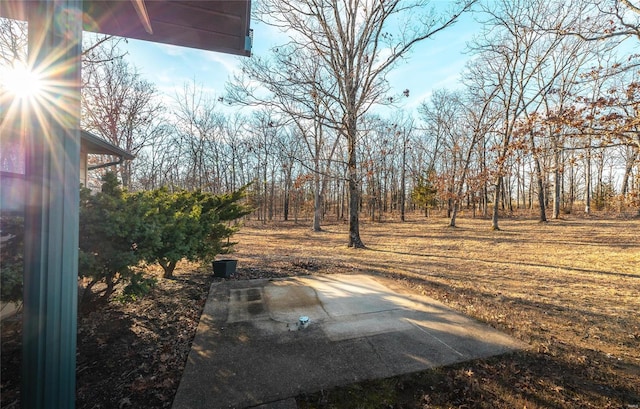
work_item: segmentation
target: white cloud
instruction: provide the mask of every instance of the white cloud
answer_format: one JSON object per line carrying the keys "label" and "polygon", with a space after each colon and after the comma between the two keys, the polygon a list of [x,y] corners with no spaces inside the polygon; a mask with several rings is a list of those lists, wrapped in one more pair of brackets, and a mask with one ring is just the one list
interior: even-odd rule
{"label": "white cloud", "polygon": [[188,50],[187,48],[175,46],[176,45],[171,45],[159,43],[151,43],[155,47],[159,49],[159,51],[169,56],[175,57],[179,57],[184,55]]}
{"label": "white cloud", "polygon": [[206,60],[213,62],[222,66],[227,73],[229,75],[239,70],[240,62],[239,64],[238,58],[242,58],[240,57],[232,56],[232,55],[213,52],[209,52],[204,54],[206,56]]}

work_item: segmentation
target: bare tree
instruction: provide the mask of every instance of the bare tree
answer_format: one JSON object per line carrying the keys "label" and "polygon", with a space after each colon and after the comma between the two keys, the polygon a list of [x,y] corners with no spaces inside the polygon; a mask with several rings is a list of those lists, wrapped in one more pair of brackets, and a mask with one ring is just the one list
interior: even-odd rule
{"label": "bare tree", "polygon": [[616,38],[620,42],[626,38],[633,37],[640,40],[640,7],[635,0],[571,0],[562,2],[562,9],[568,11],[576,18],[566,24],[547,24],[540,22],[536,27],[557,34],[575,36],[586,41],[598,41]]}
{"label": "bare tree", "polygon": [[327,170],[333,157],[337,140],[328,146],[327,135],[333,135],[332,123],[327,121],[327,112],[333,110],[336,101],[320,98],[319,90],[338,92],[335,83],[325,72],[322,62],[315,53],[305,50],[297,52],[289,47],[276,47],[272,51],[269,59],[242,60],[241,72],[234,75],[232,81],[228,83],[226,100],[231,103],[268,108],[280,112],[298,129],[298,133],[304,140],[312,165],[307,165],[306,157],[295,158],[313,173],[314,198],[314,208],[313,231],[321,231],[323,189],[329,176]]}
{"label": "bare tree", "polygon": [[179,186],[176,170],[180,167],[179,163],[181,159],[179,141],[175,134],[175,128],[168,124],[156,128],[157,134],[153,142],[149,144],[140,150],[132,164],[133,176],[131,188],[134,190],[150,190],[162,187],[166,187],[172,189]]}
{"label": "bare tree", "polygon": [[314,209],[312,230],[318,232],[322,230],[321,225],[324,197],[329,180],[336,177],[330,170],[335,157],[336,149],[340,141],[335,135],[335,131],[330,128],[322,126],[320,122],[316,120],[308,121],[295,120],[294,123],[298,131],[301,136],[311,161],[311,166],[304,160],[300,160],[301,165],[306,169],[311,171],[313,175]]}
{"label": "bare tree", "polygon": [[[154,86],[139,75],[127,62],[124,58],[112,53],[117,52],[117,47],[93,51],[94,58],[100,58],[105,62],[92,64],[85,67],[82,94],[83,127],[119,147],[135,155],[152,141],[160,132],[158,119],[163,109]],[[122,179],[123,186],[128,188],[131,184],[132,170],[130,162],[123,162],[117,169]]]}
{"label": "bare tree", "polygon": [[291,2],[268,0],[258,5],[258,14],[263,21],[286,31],[292,37],[287,45],[288,52],[313,52],[320,58],[332,89],[326,89],[321,82],[317,91],[322,100],[334,101],[337,109],[327,112],[330,121],[347,141],[348,154],[349,216],[349,247],[364,247],[359,230],[359,218],[360,192],[357,160],[358,128],[360,119],[374,104],[383,102],[389,87],[385,76],[417,43],[431,37],[454,23],[462,12],[468,11],[475,0],[459,1],[452,3],[452,10],[439,16],[424,1],[330,0],[326,1],[306,0]]}
{"label": "bare tree", "polygon": [[252,154],[255,158],[253,179],[257,182],[255,188],[257,193],[255,197],[257,202],[258,217],[265,223],[272,220],[274,215],[274,191],[273,187],[277,167],[276,162],[276,152],[278,149],[277,142],[280,138],[278,134],[284,131],[283,125],[276,114],[275,114],[264,109],[259,111],[254,112],[247,128],[249,136],[248,142],[249,146],[248,152]]}
{"label": "bare tree", "polygon": [[[518,0],[514,1],[500,0],[495,6],[484,8],[487,17],[485,31],[474,46],[478,59],[470,77],[478,84],[497,85],[499,89],[494,98],[504,116],[498,129],[499,139],[496,144],[496,160],[492,228],[498,231],[498,204],[503,196],[504,178],[508,169],[509,158],[518,142],[513,139],[520,127],[521,134],[527,134],[522,129],[528,129],[527,118],[537,111],[546,95],[575,55],[576,49],[571,50],[558,66],[552,65],[552,58],[566,38],[564,35],[531,29],[543,20],[545,25],[563,25],[565,21],[574,17],[573,13],[556,2]],[[541,220],[546,220],[544,213],[544,203],[541,198]],[[538,161],[536,167],[539,186],[541,165]],[[544,194],[539,187],[539,195]],[[534,162],[540,159],[534,156]],[[536,153],[535,147],[531,150]]]}
{"label": "bare tree", "polygon": [[446,199],[447,207],[447,217],[451,217],[451,213],[454,202],[454,192],[461,154],[467,141],[465,141],[466,132],[462,123],[462,118],[464,114],[464,109],[460,93],[444,89],[434,91],[429,101],[424,101],[420,106],[419,111],[429,131],[435,135],[436,146],[432,149],[437,150],[440,144],[441,158],[438,162],[434,162],[429,169],[433,169],[438,176],[441,198]]}
{"label": "bare tree", "polygon": [[248,167],[246,164],[247,157],[246,153],[247,147],[247,143],[243,137],[246,118],[236,112],[235,114],[227,117],[224,122],[223,131],[223,141],[227,149],[227,154],[228,172],[225,173],[226,179],[226,191],[235,191],[241,186],[248,184],[250,179],[246,171]]}
{"label": "bare tree", "polygon": [[225,119],[218,106],[218,100],[204,91],[202,87],[194,81],[183,84],[183,90],[175,95],[174,125],[182,145],[184,155],[182,164],[186,172],[187,187],[220,193],[222,180],[221,144]]}
{"label": "bare tree", "polygon": [[416,132],[416,125],[413,117],[406,115],[404,111],[398,111],[392,121],[396,125],[397,124],[395,137],[398,137],[397,143],[401,152],[399,156],[400,163],[395,165],[399,165],[400,171],[398,187],[398,205],[400,209],[400,220],[404,222],[406,218],[407,192],[407,173],[411,156],[410,152],[412,149],[414,135]]}
{"label": "bare tree", "polygon": [[[454,185],[453,197],[454,201],[451,212],[449,226],[456,227],[456,219],[463,197],[465,185],[467,182],[469,172],[474,154],[478,154],[477,146],[485,139],[494,128],[499,118],[498,114],[491,103],[493,95],[484,95],[480,98],[468,92],[463,98],[464,115],[462,118],[464,127],[470,135],[465,135],[465,144],[460,143],[461,165],[461,170]],[[488,92],[497,92],[498,88],[494,88]]]}
{"label": "bare tree", "polygon": [[0,65],[8,66],[11,67],[18,63],[26,64],[27,44],[27,33],[26,22],[13,20],[5,18],[0,18]]}
{"label": "bare tree", "polygon": [[[550,155],[553,161],[552,166],[554,185],[553,219],[558,219],[560,215],[562,188],[565,164],[563,163],[565,139],[571,131],[564,120],[565,116],[573,110],[573,96],[578,94],[581,89],[578,79],[587,66],[600,52],[601,47],[596,44],[591,44],[579,38],[567,38],[550,58],[551,62],[549,69],[554,72],[560,72],[555,83],[549,88],[543,99],[543,107],[542,117],[544,121],[544,137],[550,141]],[[541,72],[538,81],[544,85],[546,73]]]}

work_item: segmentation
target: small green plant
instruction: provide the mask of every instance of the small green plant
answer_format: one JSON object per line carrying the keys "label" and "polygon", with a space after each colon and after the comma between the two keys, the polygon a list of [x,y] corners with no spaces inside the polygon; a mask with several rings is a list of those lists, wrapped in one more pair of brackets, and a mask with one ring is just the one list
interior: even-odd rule
{"label": "small green plant", "polygon": [[613,199],[616,194],[615,189],[612,183],[607,183],[603,182],[603,183],[598,184],[592,194],[593,200],[593,204],[596,210],[600,211],[609,208],[613,206]]}
{"label": "small green plant", "polygon": [[143,273],[138,272],[131,275],[129,283],[125,287],[120,295],[116,296],[115,299],[123,303],[131,301],[136,301],[140,297],[142,297],[150,293],[157,283],[157,279],[154,277],[145,277]]}
{"label": "small green plant", "polygon": [[438,191],[434,183],[436,175],[435,170],[431,169],[423,175],[419,176],[411,194],[412,200],[418,205],[425,208],[425,216],[429,216],[429,209],[430,209],[438,205],[437,195]]}

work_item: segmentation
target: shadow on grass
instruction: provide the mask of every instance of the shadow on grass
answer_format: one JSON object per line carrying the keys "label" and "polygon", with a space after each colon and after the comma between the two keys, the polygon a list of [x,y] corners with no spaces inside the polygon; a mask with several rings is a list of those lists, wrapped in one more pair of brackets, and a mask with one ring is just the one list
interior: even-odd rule
{"label": "shadow on grass", "polygon": [[[489,358],[471,361],[412,374],[380,380],[367,381],[343,387],[302,395],[297,398],[298,407],[307,409],[348,408],[494,408],[498,409],[527,408],[574,408],[583,407],[616,408],[632,407],[640,403],[639,391],[623,381],[612,379],[606,371],[583,364],[567,362],[551,355],[526,351]],[[594,361],[608,358],[592,351],[583,350]],[[638,370],[637,366],[629,370]]]}
{"label": "shadow on grass", "polygon": [[517,262],[497,260],[486,258],[464,258],[457,256],[449,256],[440,254],[416,253],[396,251],[379,249],[368,247],[369,250],[378,252],[417,257],[439,259],[437,258],[455,260],[469,262],[479,262],[489,264],[534,267],[559,269],[576,272],[619,277],[640,279],[640,274],[632,274],[609,271],[579,268],[567,266],[553,265],[525,262]]}

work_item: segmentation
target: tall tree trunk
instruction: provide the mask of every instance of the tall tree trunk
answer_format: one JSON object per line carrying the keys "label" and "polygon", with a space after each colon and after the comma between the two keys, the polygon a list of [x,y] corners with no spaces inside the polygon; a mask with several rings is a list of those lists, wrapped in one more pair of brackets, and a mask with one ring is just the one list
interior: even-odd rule
{"label": "tall tree trunk", "polygon": [[449,227],[456,227],[456,219],[459,207],[459,201],[460,200],[456,199],[453,202],[451,212],[449,224]]}
{"label": "tall tree trunk", "polygon": [[591,149],[590,144],[591,146],[591,140],[589,139],[588,143],[586,159],[585,184],[586,195],[585,204],[585,214],[590,216],[591,212]]}
{"label": "tall tree trunk", "polygon": [[[482,210],[483,218],[487,218],[489,213],[488,206],[489,197],[488,186],[488,178],[484,177],[482,187],[482,199],[483,203],[482,206]],[[487,142],[487,138],[483,138],[483,144],[481,152],[482,159],[481,164],[481,170],[482,174],[486,174],[487,167],[486,162]]]}
{"label": "tall tree trunk", "polygon": [[534,175],[533,169],[531,169],[530,172],[530,186],[528,192],[528,206],[527,204],[528,209],[533,210],[533,196],[534,188],[533,190],[535,176]]}
{"label": "tall tree trunk", "polygon": [[262,198],[262,213],[263,219],[262,217],[263,224],[266,224],[267,218],[268,197],[268,193],[267,170],[267,156],[265,153],[265,161],[263,169],[262,184],[263,191],[262,192],[263,197]]}
{"label": "tall tree trunk", "polygon": [[516,196],[515,200],[516,204],[516,209],[520,209],[520,196],[521,186],[523,185],[520,172],[520,163],[517,159],[516,164]]}
{"label": "tall tree trunk", "polygon": [[[470,164],[473,150],[475,144],[477,140],[475,133],[473,138],[472,143],[467,152],[463,166],[462,172],[457,189],[455,192],[455,199],[453,202],[452,211],[449,224],[449,227],[456,227],[456,219],[462,196],[464,189],[466,178]],[[475,205],[474,207],[474,216],[475,214]]]}
{"label": "tall tree trunk", "polygon": [[313,227],[313,231],[317,232],[321,232],[322,206],[321,183],[320,179],[319,166],[316,158],[316,171],[314,174],[314,204]]}
{"label": "tall tree trunk", "polygon": [[346,203],[347,197],[346,199],[347,194],[346,190],[347,190],[346,186],[347,184],[343,181],[341,184],[340,208],[339,211],[339,219],[343,221],[345,220],[345,213]]}
{"label": "tall tree trunk", "polygon": [[536,174],[536,179],[538,190],[539,216],[539,222],[547,222],[546,213],[545,191],[544,187],[544,183],[541,164],[535,142],[535,136],[532,134],[530,134],[530,140]]}
{"label": "tall tree trunk", "polygon": [[313,225],[312,230],[315,232],[321,232],[321,226],[322,212],[321,179],[319,158],[319,154],[317,152],[314,156],[314,168],[313,181],[314,203]]}
{"label": "tall tree trunk", "polygon": [[363,248],[365,247],[360,237],[359,230],[359,217],[358,213],[359,207],[359,198],[360,194],[356,178],[355,170],[351,171],[348,183],[349,185],[349,240],[348,247]]}
{"label": "tall tree trunk", "polygon": [[556,146],[554,150],[554,192],[553,215],[553,219],[559,219],[560,215],[561,199],[561,192],[562,182],[561,177],[563,177],[563,174],[560,170],[560,149]]}
{"label": "tall tree trunk", "polygon": [[453,160],[453,164],[451,174],[451,178],[449,182],[449,186],[447,189],[448,196],[447,203],[447,218],[451,218],[454,206],[457,206],[454,202],[454,198],[452,197],[455,193],[455,178],[457,170],[457,155],[454,148]]}
{"label": "tall tree trunk", "polygon": [[629,191],[629,180],[633,170],[633,167],[638,157],[638,148],[634,147],[631,147],[633,150],[631,155],[627,159],[622,184],[622,189],[621,194],[625,198]]}
{"label": "tall tree trunk", "polygon": [[401,221],[404,222],[405,220],[406,192],[405,194],[406,188],[406,152],[407,146],[406,135],[405,137],[403,146],[402,163],[401,175],[400,198],[400,205]]}
{"label": "tall tree trunk", "polygon": [[275,177],[274,170],[272,167],[271,175],[271,179],[269,187],[268,213],[269,221],[272,221],[274,217],[275,209],[274,211],[275,197]]}
{"label": "tall tree trunk", "polygon": [[539,216],[539,223],[547,222],[546,213],[546,208],[544,184],[543,178],[542,171],[539,158],[534,154],[534,160],[536,171],[536,178],[538,190]]}
{"label": "tall tree trunk", "polygon": [[[573,207],[575,200],[575,172],[574,167],[573,160],[570,161],[570,165],[569,184],[570,182],[569,191],[569,201],[568,199],[569,205],[569,211],[573,212]],[[573,158],[573,153],[572,156]]]}
{"label": "tall tree trunk", "polygon": [[297,188],[294,192],[294,221],[297,225],[298,221],[298,212],[300,204],[299,203],[299,196],[300,196],[298,191]]}
{"label": "tall tree trunk", "polygon": [[348,148],[348,177],[349,199],[349,239],[348,246],[356,248],[366,248],[360,237],[359,230],[359,217],[360,195],[360,190],[358,184],[356,141],[356,120],[354,118],[349,120],[349,129],[347,130]]}
{"label": "tall tree trunk", "polygon": [[503,178],[503,183],[507,183],[506,184],[503,188],[503,193],[505,202],[510,214],[513,214],[512,188],[511,178],[510,176],[506,179]]}
{"label": "tall tree trunk", "polygon": [[494,198],[492,218],[492,230],[500,230],[498,222],[499,214],[499,206],[502,182],[502,176],[497,176],[494,186],[495,191],[494,194]]}
{"label": "tall tree trunk", "polygon": [[290,199],[289,194],[289,190],[287,185],[285,185],[284,197],[283,204],[283,217],[284,221],[288,221],[289,215],[289,205]]}
{"label": "tall tree trunk", "polygon": [[484,219],[488,218],[488,213],[489,215],[488,208],[489,197],[488,188],[488,184],[486,180],[485,180],[483,184],[482,193],[482,214]]}
{"label": "tall tree trunk", "polygon": [[597,156],[598,160],[596,164],[597,168],[596,170],[597,178],[597,183],[596,187],[597,199],[596,204],[597,210],[603,210],[607,206],[605,194],[604,177],[604,151],[601,147]]}
{"label": "tall tree trunk", "polygon": [[505,211],[508,209],[507,196],[507,191],[508,181],[506,180],[506,176],[501,177],[501,194],[500,198],[501,206],[502,210]]}

